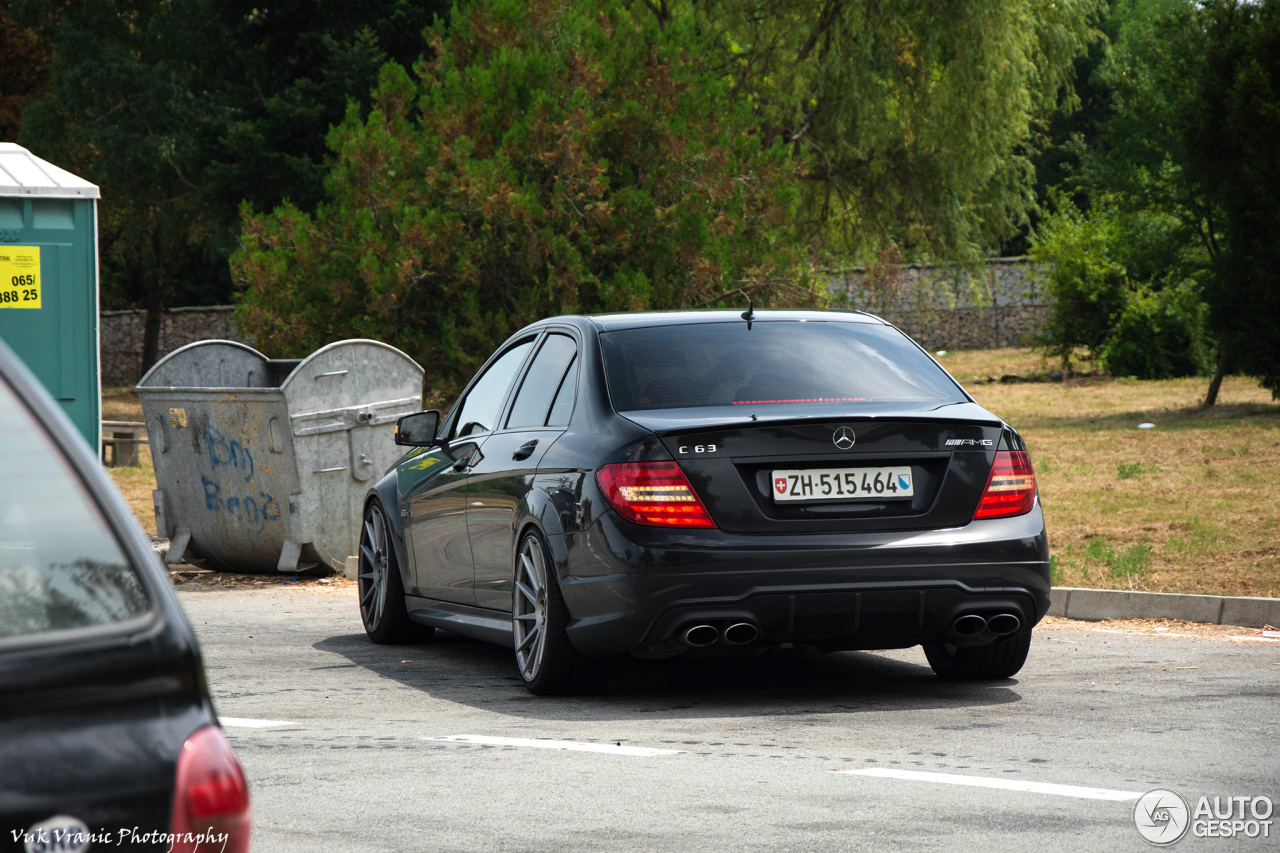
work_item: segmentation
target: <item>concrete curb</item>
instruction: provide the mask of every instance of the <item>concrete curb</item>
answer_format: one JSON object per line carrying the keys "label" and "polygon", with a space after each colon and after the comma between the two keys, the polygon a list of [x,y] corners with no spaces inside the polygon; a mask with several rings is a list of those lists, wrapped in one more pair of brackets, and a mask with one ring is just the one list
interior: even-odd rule
{"label": "concrete curb", "polygon": [[1248,627],[1280,627],[1280,599],[1252,597],[1230,597],[1056,587],[1051,590],[1051,604],[1048,615],[1087,621],[1099,621],[1112,619],[1163,618]]}

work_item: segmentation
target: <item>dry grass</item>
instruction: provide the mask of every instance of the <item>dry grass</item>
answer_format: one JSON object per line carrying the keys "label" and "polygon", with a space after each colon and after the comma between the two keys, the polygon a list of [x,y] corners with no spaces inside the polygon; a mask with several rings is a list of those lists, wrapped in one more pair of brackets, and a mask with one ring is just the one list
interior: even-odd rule
{"label": "dry grass", "polygon": [[142,417],[140,399],[131,385],[122,387],[103,387],[101,400],[103,420],[142,422]]}
{"label": "dry grass", "polygon": [[[1274,597],[1280,594],[1280,407],[1252,380],[1232,376],[1224,382],[1218,406],[1206,411],[1199,408],[1207,383],[1203,378],[1157,381],[1113,380],[979,384],[989,376],[1042,376],[1053,368],[1027,348],[949,353],[939,359],[982,404],[1021,430],[1033,456],[1048,526],[1056,585]],[[155,533],[150,491],[155,487],[149,451],[142,447],[142,467],[110,469],[144,528]],[[104,417],[122,420],[141,420],[140,406],[130,388],[104,390]],[[1143,421],[1156,424],[1155,429],[1136,429]]]}
{"label": "dry grass", "polygon": [[[108,470],[145,531],[152,535],[156,534],[152,490],[156,489],[154,472],[149,445],[139,445],[139,466],[110,468]],[[105,387],[102,394],[102,419],[106,420],[142,422],[141,401],[131,387]]]}
{"label": "dry grass", "polygon": [[1005,348],[989,350],[949,351],[944,355],[936,355],[936,359],[959,381],[966,386],[990,379],[997,379],[1005,375],[1015,375],[1025,377],[1042,376],[1060,368],[1051,364],[1028,348]]}
{"label": "dry grass", "polygon": [[148,534],[157,535],[152,493],[156,486],[150,451],[148,445],[141,445],[139,452],[140,465],[136,467],[120,467],[107,469],[143,528]]}
{"label": "dry grass", "polygon": [[[1207,411],[1199,407],[1208,382],[1201,378],[1161,381],[1077,380],[1066,383],[968,384],[969,391],[979,402],[1019,429],[1032,452],[1050,536],[1055,585],[1273,597],[1280,593],[1280,408],[1254,380],[1230,376],[1224,383],[1217,406]],[[939,358],[957,376],[1043,373],[1037,357],[1028,350],[1000,350],[980,353],[957,353]],[[1156,424],[1153,429],[1137,429],[1144,422]]]}

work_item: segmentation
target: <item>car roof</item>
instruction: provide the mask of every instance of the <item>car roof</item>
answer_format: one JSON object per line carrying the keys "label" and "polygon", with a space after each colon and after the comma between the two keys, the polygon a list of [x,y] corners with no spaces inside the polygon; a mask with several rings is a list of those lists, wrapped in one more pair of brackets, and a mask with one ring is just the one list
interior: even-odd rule
{"label": "car roof", "polygon": [[[705,309],[701,310],[656,311],[561,316],[548,318],[533,325],[538,326],[554,323],[569,323],[580,328],[589,327],[601,332],[648,327],[717,323],[743,323],[742,310]],[[759,309],[754,312],[753,322],[801,321],[838,322],[885,325],[884,320],[864,312],[841,309],[832,310],[798,309],[775,310]]]}

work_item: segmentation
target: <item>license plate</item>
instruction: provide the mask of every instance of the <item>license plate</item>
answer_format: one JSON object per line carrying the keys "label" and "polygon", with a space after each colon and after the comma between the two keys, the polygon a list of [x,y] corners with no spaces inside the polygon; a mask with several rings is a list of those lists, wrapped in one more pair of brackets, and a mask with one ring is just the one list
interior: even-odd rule
{"label": "license plate", "polygon": [[850,500],[855,499],[887,499],[908,498],[914,496],[911,466],[895,466],[875,468],[832,468],[772,471],[773,497],[776,502]]}

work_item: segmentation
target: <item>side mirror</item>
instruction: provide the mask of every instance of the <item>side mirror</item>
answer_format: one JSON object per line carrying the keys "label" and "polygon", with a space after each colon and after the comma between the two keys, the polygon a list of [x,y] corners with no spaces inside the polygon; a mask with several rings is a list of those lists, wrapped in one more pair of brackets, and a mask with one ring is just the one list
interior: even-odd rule
{"label": "side mirror", "polygon": [[434,445],[441,413],[437,410],[428,410],[404,416],[398,419],[395,434],[395,443],[399,445],[415,447]]}

